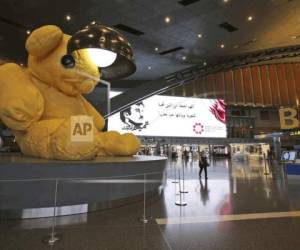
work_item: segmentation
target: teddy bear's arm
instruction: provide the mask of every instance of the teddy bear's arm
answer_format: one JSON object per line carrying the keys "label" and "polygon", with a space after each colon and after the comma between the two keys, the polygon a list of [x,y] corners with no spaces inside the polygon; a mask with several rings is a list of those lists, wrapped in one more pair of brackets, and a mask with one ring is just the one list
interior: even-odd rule
{"label": "teddy bear's arm", "polygon": [[44,111],[44,99],[39,91],[31,81],[25,70],[18,65],[11,63],[7,63],[0,67],[0,118],[5,124],[5,125],[14,130],[21,131],[26,131],[30,126],[34,122],[39,120],[42,115]]}
{"label": "teddy bear's arm", "polygon": [[94,119],[95,124],[98,130],[100,131],[104,128],[105,124],[105,120],[104,119],[98,111],[82,96],[81,97],[81,98],[85,107],[86,111],[87,111],[88,115],[92,116]]}

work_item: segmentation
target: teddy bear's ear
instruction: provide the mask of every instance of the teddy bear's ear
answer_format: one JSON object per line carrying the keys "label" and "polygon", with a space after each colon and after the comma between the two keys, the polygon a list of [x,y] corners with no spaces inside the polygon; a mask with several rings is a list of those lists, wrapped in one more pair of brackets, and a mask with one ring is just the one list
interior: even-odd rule
{"label": "teddy bear's ear", "polygon": [[59,27],[52,25],[46,25],[48,26],[43,26],[33,31],[27,39],[25,47],[29,54],[35,57],[43,57],[46,55],[60,44],[63,38],[63,33]]}

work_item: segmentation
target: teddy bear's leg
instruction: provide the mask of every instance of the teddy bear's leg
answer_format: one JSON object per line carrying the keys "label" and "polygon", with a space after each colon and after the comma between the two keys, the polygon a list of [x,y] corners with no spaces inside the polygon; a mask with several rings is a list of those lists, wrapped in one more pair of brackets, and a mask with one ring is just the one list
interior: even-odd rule
{"label": "teddy bear's leg", "polygon": [[115,131],[111,131],[107,132],[100,132],[98,135],[98,142],[100,146],[99,148],[100,150],[98,154],[100,157],[104,154],[108,155],[121,156],[130,156],[136,154],[139,150],[140,146],[140,142],[138,138],[134,135],[131,133],[126,133],[121,135],[121,134]]}
{"label": "teddy bear's leg", "polygon": [[98,151],[97,140],[97,132],[95,131],[94,141],[88,142],[73,142],[71,139],[71,123],[70,119],[54,119],[52,120],[46,120],[37,122],[30,126],[29,130],[24,134],[20,132],[15,132],[17,140],[20,146],[21,150],[25,155],[29,155],[37,157],[52,159],[69,160],[87,160],[92,159],[96,156]]}

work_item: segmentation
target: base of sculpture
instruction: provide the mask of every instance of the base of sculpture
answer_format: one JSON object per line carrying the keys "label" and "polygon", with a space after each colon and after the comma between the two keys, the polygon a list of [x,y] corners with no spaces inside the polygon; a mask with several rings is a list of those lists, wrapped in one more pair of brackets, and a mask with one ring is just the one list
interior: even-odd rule
{"label": "base of sculpture", "polygon": [[143,199],[144,193],[148,196],[156,194],[163,183],[163,175],[165,168],[167,159],[163,157],[144,156],[122,157],[110,157],[100,158],[90,161],[60,161],[39,159],[27,157],[17,154],[0,154],[0,218],[33,218],[68,215],[72,214],[85,213],[96,210],[110,208],[132,203]]}

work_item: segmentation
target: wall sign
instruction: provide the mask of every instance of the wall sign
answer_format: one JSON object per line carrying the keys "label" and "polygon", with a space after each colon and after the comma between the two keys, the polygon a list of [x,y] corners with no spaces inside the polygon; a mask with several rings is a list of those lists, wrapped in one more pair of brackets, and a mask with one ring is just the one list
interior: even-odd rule
{"label": "wall sign", "polygon": [[299,121],[297,117],[297,109],[293,108],[280,108],[279,111],[280,125],[281,129],[293,129],[298,127],[299,125]]}
{"label": "wall sign", "polygon": [[227,134],[225,117],[225,105],[223,100],[217,99],[206,99],[166,96],[157,95],[146,99],[132,106],[125,110],[110,117],[108,121],[108,129],[118,131],[122,133],[131,132],[137,135],[146,136],[159,136],[182,137],[206,137],[225,138]]}

